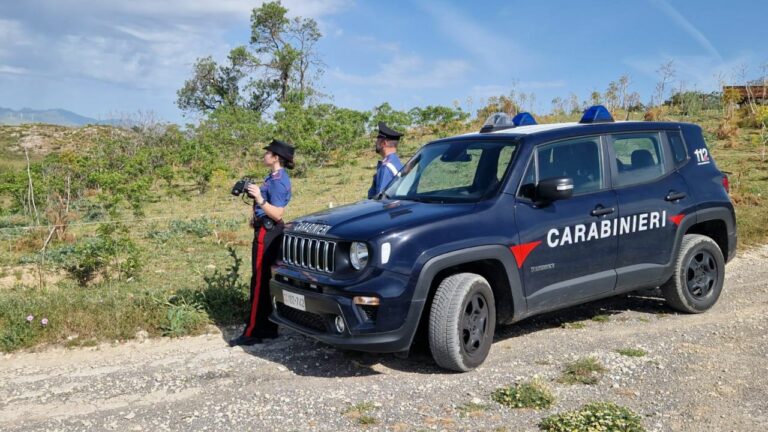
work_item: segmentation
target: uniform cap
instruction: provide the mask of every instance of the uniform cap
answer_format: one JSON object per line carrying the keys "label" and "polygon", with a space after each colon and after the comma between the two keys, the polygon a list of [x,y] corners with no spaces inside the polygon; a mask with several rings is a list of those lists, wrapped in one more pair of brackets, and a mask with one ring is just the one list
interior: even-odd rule
{"label": "uniform cap", "polygon": [[292,169],[294,166],[294,158],[295,148],[289,144],[283,141],[273,139],[271,143],[267,146],[264,149],[282,157],[287,161],[286,168]]}
{"label": "uniform cap", "polygon": [[385,138],[389,140],[399,140],[404,134],[394,130],[387,126],[385,122],[378,122],[378,133],[377,138]]}

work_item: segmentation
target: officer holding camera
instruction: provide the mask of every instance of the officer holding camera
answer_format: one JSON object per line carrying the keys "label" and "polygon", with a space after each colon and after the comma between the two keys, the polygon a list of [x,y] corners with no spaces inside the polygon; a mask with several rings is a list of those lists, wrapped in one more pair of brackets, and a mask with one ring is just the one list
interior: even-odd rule
{"label": "officer holding camera", "polygon": [[271,266],[277,260],[284,226],[283,217],[286,208],[291,198],[291,182],[286,170],[294,168],[294,147],[282,141],[274,140],[264,149],[263,163],[272,170],[261,185],[241,180],[232,191],[234,195],[238,186],[245,189],[254,202],[251,223],[255,231],[252,252],[252,262],[253,270],[250,286],[250,310],[246,319],[246,326],[242,335],[229,341],[230,346],[260,344],[265,339],[272,339],[278,336],[277,325],[268,320],[272,310],[269,291],[269,282],[271,278]]}

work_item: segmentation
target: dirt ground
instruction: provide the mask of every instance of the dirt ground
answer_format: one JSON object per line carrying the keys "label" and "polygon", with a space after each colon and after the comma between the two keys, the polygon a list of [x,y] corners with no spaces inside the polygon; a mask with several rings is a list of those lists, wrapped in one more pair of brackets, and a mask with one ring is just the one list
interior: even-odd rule
{"label": "dirt ground", "polygon": [[[250,348],[229,348],[224,341],[237,329],[212,330],[208,335],[176,339],[154,339],[79,349],[52,347],[0,356],[0,430],[535,430],[544,416],[575,408],[592,401],[613,401],[642,415],[645,428],[654,431],[760,431],[768,427],[768,246],[743,254],[728,265],[725,290],[717,306],[702,315],[677,314],[666,306],[654,290],[615,298],[545,315],[499,329],[488,360],[480,369],[462,375],[439,370],[424,351],[402,360],[393,356],[343,352],[288,331],[278,340]],[[490,394],[495,388],[537,378],[551,387],[557,402],[547,410],[512,410],[492,402]],[[556,382],[566,363],[587,356],[594,356],[608,369],[596,385],[568,385]],[[641,348],[649,353],[642,357],[625,357],[615,351],[622,348]],[[364,413],[349,409],[366,401]],[[465,408],[470,401],[477,405],[471,411]]]}

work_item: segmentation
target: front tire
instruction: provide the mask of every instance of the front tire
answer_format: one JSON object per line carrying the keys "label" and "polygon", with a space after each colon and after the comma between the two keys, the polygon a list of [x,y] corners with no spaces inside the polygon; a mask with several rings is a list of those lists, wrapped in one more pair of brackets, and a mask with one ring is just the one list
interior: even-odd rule
{"label": "front tire", "polygon": [[696,234],[686,234],[683,239],[675,264],[675,271],[673,275],[661,288],[667,302],[673,308],[686,313],[701,313],[712,307],[717,301],[722,291],[724,280],[725,261],[718,245],[709,237]]}
{"label": "front tire", "polygon": [[429,345],[434,359],[439,366],[456,371],[469,371],[483,363],[489,352],[493,339],[496,319],[495,302],[492,289],[486,279],[479,275],[471,273],[460,273],[448,277],[442,281],[437,289],[430,312],[429,323]]}

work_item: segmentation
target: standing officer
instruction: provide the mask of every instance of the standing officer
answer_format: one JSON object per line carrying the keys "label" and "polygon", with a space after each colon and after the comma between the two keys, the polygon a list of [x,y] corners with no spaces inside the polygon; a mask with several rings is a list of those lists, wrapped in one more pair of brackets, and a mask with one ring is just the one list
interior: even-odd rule
{"label": "standing officer", "polygon": [[272,339],[278,337],[278,327],[268,319],[272,311],[269,290],[269,282],[271,278],[271,267],[277,259],[284,227],[283,216],[291,197],[291,182],[285,168],[292,169],[294,165],[294,147],[282,141],[274,140],[265,148],[263,163],[272,170],[261,186],[252,184],[247,187],[247,192],[254,200],[252,223],[255,233],[252,250],[252,263],[253,269],[250,287],[250,311],[247,317],[245,330],[242,335],[229,341],[230,346],[261,344],[264,339]]}
{"label": "standing officer", "polygon": [[368,192],[368,199],[372,199],[386,188],[387,185],[395,178],[397,174],[402,168],[402,164],[396,153],[399,141],[403,134],[390,128],[383,122],[378,122],[378,133],[375,146],[376,152],[383,158],[377,164],[376,172],[373,178],[372,185]]}

